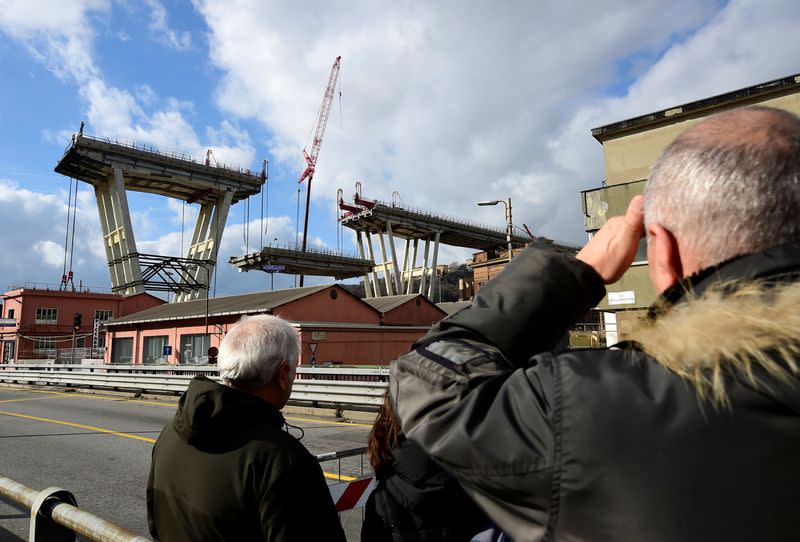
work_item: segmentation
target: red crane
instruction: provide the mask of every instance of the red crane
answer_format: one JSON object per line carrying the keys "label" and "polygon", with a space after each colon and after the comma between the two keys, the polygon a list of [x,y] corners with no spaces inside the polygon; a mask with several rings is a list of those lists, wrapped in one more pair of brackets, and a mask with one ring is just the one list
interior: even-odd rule
{"label": "red crane", "polygon": [[[306,250],[308,226],[311,186],[311,182],[313,178],[317,161],[327,124],[332,104],[340,66],[341,56],[337,56],[333,64],[328,82],[316,122],[316,128],[310,154],[303,148],[303,154],[307,164],[298,181],[299,184],[307,179],[307,193],[305,209],[303,237],[302,244],[302,252]],[[299,284],[302,288],[304,278],[301,274]]]}

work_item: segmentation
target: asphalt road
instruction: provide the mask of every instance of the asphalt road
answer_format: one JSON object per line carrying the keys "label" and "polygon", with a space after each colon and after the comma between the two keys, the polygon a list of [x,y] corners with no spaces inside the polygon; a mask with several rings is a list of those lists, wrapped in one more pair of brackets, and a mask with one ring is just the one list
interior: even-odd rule
{"label": "asphalt road", "polygon": [[[137,399],[127,395],[90,394],[37,389],[15,389],[0,386],[0,474],[38,491],[55,485],[73,492],[81,508],[138,534],[147,535],[145,491],[150,462],[152,444],[175,411],[175,400]],[[288,423],[304,430],[303,444],[314,454],[365,446],[369,425],[334,421],[329,419],[285,413]],[[28,540],[29,510],[0,500],[0,542]],[[362,458],[354,457],[337,461],[323,462],[322,466],[329,483],[336,483],[339,475],[346,479],[362,475]],[[355,510],[340,514],[349,541],[358,541],[362,511]],[[369,476],[369,467],[364,458],[363,468]]]}

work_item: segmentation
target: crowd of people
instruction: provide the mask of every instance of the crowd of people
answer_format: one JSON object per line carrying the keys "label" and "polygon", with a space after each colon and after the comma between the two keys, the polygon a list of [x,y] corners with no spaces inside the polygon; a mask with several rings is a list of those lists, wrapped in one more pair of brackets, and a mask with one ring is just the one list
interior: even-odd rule
{"label": "crowd of people", "polygon": [[[390,390],[368,438],[368,455],[378,481],[364,511],[363,541],[552,541],[792,540],[798,537],[794,507],[800,494],[800,385],[800,118],[781,110],[753,107],[720,113],[690,127],[667,147],[652,169],[643,195],[633,198],[624,216],[610,218],[574,258],[533,244],[482,289],[471,306],[439,322],[403,356],[391,364]],[[193,380],[154,447],[147,493],[149,530],[157,540],[342,540],[346,539],[316,458],[286,431],[281,410],[288,400],[299,356],[299,340],[293,327],[276,317],[261,315],[242,319],[225,336],[218,355],[222,385],[200,376]],[[616,282],[631,265],[642,237],[647,239],[648,270],[659,299],[623,342],[606,349],[554,352],[568,328],[605,296],[605,285]]]}

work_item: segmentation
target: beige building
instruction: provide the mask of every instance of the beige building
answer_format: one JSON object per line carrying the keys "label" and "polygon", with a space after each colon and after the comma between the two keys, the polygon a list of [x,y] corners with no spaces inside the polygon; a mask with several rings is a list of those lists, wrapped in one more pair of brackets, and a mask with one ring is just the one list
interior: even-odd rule
{"label": "beige building", "polygon": [[[774,107],[800,114],[800,74],[790,76],[681,105],[593,129],[592,134],[603,146],[605,170],[605,178],[602,187],[582,192],[585,229],[590,237],[604,224],[608,217],[623,214],[633,196],[642,193],[651,166],[668,144],[685,130],[708,116],[727,110],[754,105]],[[615,342],[615,330],[622,338],[632,320],[643,314],[657,296],[649,280],[646,259],[646,246],[643,239],[633,266],[618,282],[608,286],[608,294],[597,307],[603,312],[610,343]]]}

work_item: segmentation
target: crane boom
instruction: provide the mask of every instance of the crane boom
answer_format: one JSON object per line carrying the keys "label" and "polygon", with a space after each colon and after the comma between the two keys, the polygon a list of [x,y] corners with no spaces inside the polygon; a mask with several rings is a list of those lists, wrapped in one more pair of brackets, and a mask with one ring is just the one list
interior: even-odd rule
{"label": "crane boom", "polygon": [[333,64],[327,86],[317,120],[315,133],[310,154],[304,148],[303,152],[307,165],[300,177],[297,183],[301,183],[307,179],[310,181],[313,177],[317,160],[320,150],[326,128],[333,100],[334,92],[339,74],[341,56],[337,56]]}
{"label": "crane boom", "polygon": [[[339,73],[341,56],[337,56],[333,64],[331,72],[317,119],[315,133],[310,154],[303,148],[303,154],[307,164],[297,183],[299,184],[307,179],[305,212],[302,245],[302,252],[306,251],[310,204],[311,182],[313,178],[317,161],[332,105],[334,92]],[[304,281],[304,276],[300,274],[299,281],[299,286],[303,287]]]}

